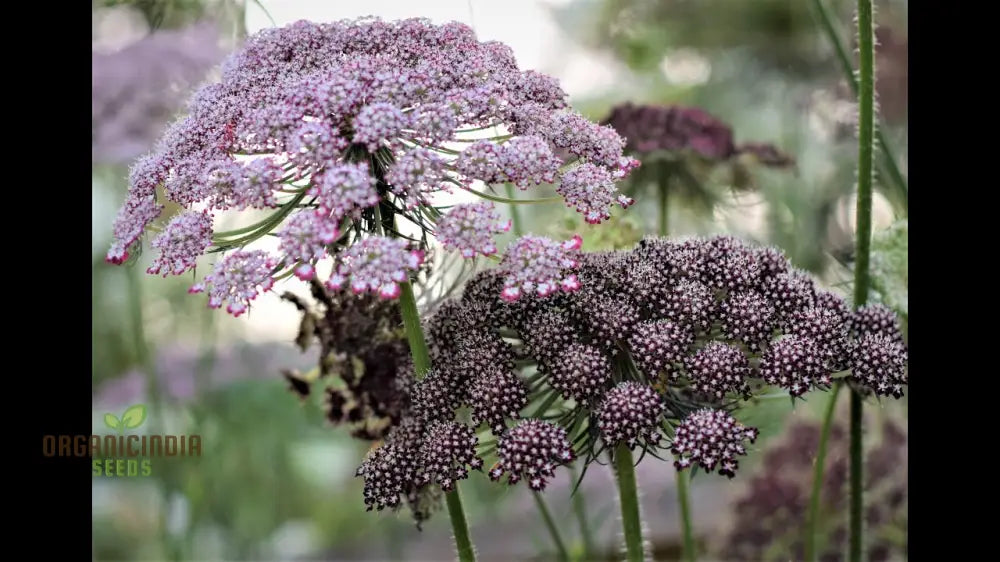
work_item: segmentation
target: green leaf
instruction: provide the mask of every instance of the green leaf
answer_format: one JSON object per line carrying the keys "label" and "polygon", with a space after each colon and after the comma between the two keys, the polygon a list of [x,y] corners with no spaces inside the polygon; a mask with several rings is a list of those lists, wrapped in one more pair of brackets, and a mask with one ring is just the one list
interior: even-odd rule
{"label": "green leaf", "polygon": [[125,428],[132,429],[139,427],[145,420],[147,415],[146,405],[138,404],[130,407],[123,413],[121,420],[122,424]]}
{"label": "green leaf", "polygon": [[104,422],[109,429],[118,430],[121,425],[117,417],[110,413],[106,413],[104,417]]}

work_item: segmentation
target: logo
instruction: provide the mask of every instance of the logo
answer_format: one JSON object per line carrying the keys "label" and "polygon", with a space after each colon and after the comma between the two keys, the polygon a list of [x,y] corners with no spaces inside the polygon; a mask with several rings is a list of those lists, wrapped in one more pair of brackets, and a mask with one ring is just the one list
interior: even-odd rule
{"label": "logo", "polygon": [[129,406],[119,417],[112,413],[104,413],[103,423],[117,434],[111,435],[43,435],[42,450],[45,457],[92,457],[92,476],[121,477],[151,476],[153,468],[153,458],[201,456],[201,435],[149,435],[127,434],[128,430],[139,429],[147,420],[147,408],[143,403]]}
{"label": "logo", "polygon": [[145,405],[139,404],[132,406],[125,410],[120,419],[111,413],[104,414],[104,423],[111,429],[122,433],[127,429],[134,429],[139,427],[145,422],[147,415],[147,409]]}

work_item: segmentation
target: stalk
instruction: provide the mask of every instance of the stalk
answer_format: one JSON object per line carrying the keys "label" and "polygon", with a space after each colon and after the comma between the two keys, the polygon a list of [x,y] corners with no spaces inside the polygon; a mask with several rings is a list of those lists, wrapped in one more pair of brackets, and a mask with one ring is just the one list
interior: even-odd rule
{"label": "stalk", "polygon": [[[872,193],[872,164],[874,121],[874,37],[872,0],[857,0],[857,13],[859,48],[859,136],[856,253],[854,305],[860,307],[867,303],[870,282],[869,269],[871,235]],[[862,473],[862,398],[856,390],[851,393],[850,408],[850,538],[849,561],[860,562],[863,538],[862,518],[863,506]]]}
{"label": "stalk", "polygon": [[[515,206],[511,206],[510,209],[513,235],[516,237],[520,237],[523,233],[523,229],[519,209]],[[506,193],[508,198],[512,200],[515,198],[514,186],[510,183],[506,183]]]}
{"label": "stalk", "polygon": [[[423,333],[411,284],[407,281],[401,284],[400,306],[405,330],[412,354],[416,376],[421,379],[431,366],[425,338]],[[445,494],[448,509],[453,529],[458,557],[461,562],[475,562],[475,553],[471,540],[457,482],[455,488]]]}
{"label": "stalk", "polygon": [[688,487],[688,475],[685,471],[676,470],[676,484],[678,497],[680,506],[683,540],[683,546],[682,559],[688,562],[694,562],[696,558],[696,550],[694,542]]}
{"label": "stalk", "polygon": [[569,562],[569,557],[565,545],[557,526],[552,518],[544,499],[539,492],[532,491],[532,495],[555,545],[558,553],[558,559],[562,562]]}
{"label": "stalk", "polygon": [[[853,93],[858,96],[860,92],[859,78],[855,75],[852,63],[845,44],[835,26],[833,17],[824,0],[813,0],[813,5],[818,16],[820,24],[835,49],[838,59]],[[906,212],[908,205],[908,186],[898,166],[893,148],[880,128],[874,133],[883,157],[881,161],[885,174],[890,177],[900,196],[903,209]]]}
{"label": "stalk", "polygon": [[665,237],[669,235],[669,194],[668,190],[669,184],[669,179],[660,187],[659,192],[659,235]]}
{"label": "stalk", "polygon": [[[589,526],[585,504],[585,500],[582,489],[578,487],[573,495],[572,500],[575,513],[579,526],[584,548],[583,557],[584,560],[591,560],[595,551]],[[571,466],[569,468],[572,481],[578,481],[577,472],[575,467]]]}
{"label": "stalk", "polygon": [[630,449],[623,443],[616,448],[614,462],[615,472],[617,479],[626,548],[626,562],[642,562],[644,559],[642,534],[636,481],[633,457]]}
{"label": "stalk", "polygon": [[824,417],[815,461],[814,474],[812,485],[804,544],[805,544],[805,562],[814,562],[816,555],[815,541],[820,498],[825,467],[825,461],[829,436],[831,431],[836,402],[843,384],[838,380],[832,390]]}

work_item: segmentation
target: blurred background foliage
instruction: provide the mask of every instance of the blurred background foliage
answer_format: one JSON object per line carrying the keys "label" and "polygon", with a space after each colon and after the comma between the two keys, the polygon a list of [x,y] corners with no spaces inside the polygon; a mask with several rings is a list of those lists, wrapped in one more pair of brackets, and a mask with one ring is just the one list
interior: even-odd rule
{"label": "blurred background foliage", "polygon": [[[451,555],[450,531],[445,517],[433,517],[419,533],[406,518],[365,513],[355,469],[368,445],[325,423],[319,396],[300,401],[287,388],[280,369],[313,367],[316,358],[293,347],[294,329],[255,325],[206,309],[203,300],[186,294],[193,279],[145,276],[145,257],[129,269],[104,264],[113,217],[125,194],[128,169],[121,161],[102,161],[95,153],[93,173],[92,363],[94,432],[102,433],[102,415],[141,401],[152,406],[146,432],[203,435],[203,457],[156,460],[151,478],[94,478],[94,560],[440,559]],[[796,265],[814,272],[827,286],[848,295],[853,246],[854,98],[811,0],[554,0],[541,3],[573,56],[602,61],[613,83],[573,95],[572,105],[593,120],[604,120],[614,106],[625,103],[700,107],[731,127],[736,142],[768,142],[795,158],[794,169],[774,169],[745,162],[740,172],[716,169],[701,180],[712,204],[699,204],[698,196],[671,206],[670,229],[672,236],[730,232],[782,248]],[[218,31],[217,48],[229,51],[246,33],[247,10],[258,3],[238,0],[94,0],[95,100],[106,83],[97,79],[99,59],[155,35],[207,22]],[[463,487],[469,519],[483,559],[545,559],[552,550],[528,494],[473,476]],[[879,1],[878,85],[884,130],[905,178],[907,125],[907,1]],[[648,192],[635,205],[601,226],[586,225],[574,211],[556,206],[519,206],[524,231],[561,237],[582,233],[585,250],[627,248],[658,227],[658,206]],[[907,228],[905,207],[886,190],[876,196],[873,271],[875,297],[905,316],[907,312]],[[650,462],[639,465],[643,507],[657,559],[677,559],[677,521],[671,467]],[[722,537],[731,518],[723,515],[746,484],[699,476],[691,486],[698,540],[703,545]],[[596,545],[608,560],[617,553],[613,491],[604,467],[594,466],[583,487]],[[742,419],[761,428],[763,442],[783,434],[792,418],[817,420],[824,397],[794,407],[785,400],[760,400]],[[577,555],[583,543],[573,524],[568,479],[550,497],[550,505]],[[844,39],[850,41],[851,1],[825,0]],[[218,70],[176,81],[172,90],[185,93]],[[905,419],[906,400],[883,408],[878,415]],[[123,111],[95,112],[94,131]],[[751,454],[742,470],[748,478],[762,460]],[[295,315],[288,302],[265,305]],[[123,108],[135,100],[116,99]],[[546,57],[560,62],[560,51]],[[512,532],[526,540],[509,541]]]}

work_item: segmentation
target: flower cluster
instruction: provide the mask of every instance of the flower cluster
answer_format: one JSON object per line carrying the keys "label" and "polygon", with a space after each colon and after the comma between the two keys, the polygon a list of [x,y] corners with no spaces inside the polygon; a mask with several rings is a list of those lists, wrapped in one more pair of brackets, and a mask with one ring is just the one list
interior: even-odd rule
{"label": "flower cluster", "polygon": [[[888,365],[905,370],[905,350],[893,356],[892,323],[870,320],[877,315],[866,309],[853,316],[840,297],[817,288],[808,275],[796,269],[775,249],[756,247],[731,237],[670,240],[649,237],[632,250],[584,254],[531,236],[523,238],[523,253],[509,252],[500,267],[476,273],[459,298],[443,301],[425,323],[433,369],[414,384],[400,427],[443,427],[462,437],[434,446],[430,458],[418,452],[422,436],[410,437],[415,452],[394,472],[388,465],[378,474],[364,472],[366,482],[398,473],[413,475],[399,490],[422,490],[432,483],[444,490],[493,451],[498,459],[488,475],[514,485],[524,479],[533,490],[544,490],[560,466],[579,458],[591,463],[604,450],[641,447],[644,451],[669,450],[679,471],[695,465],[733,478],[759,432],[738,421],[740,403],[758,393],[774,393],[768,385],[784,388],[792,398],[829,386],[837,369],[852,368],[845,376],[880,393],[892,392],[902,379],[888,378],[888,387],[879,386]],[[474,453],[465,448],[476,430],[494,434],[496,445]],[[575,288],[571,291],[556,291],[571,265]],[[458,413],[467,407],[474,427],[456,426]],[[386,458],[399,452],[399,441],[387,440]],[[522,288],[516,300],[509,297],[511,286]],[[516,272],[533,271],[530,277],[516,277]]]}
{"label": "flower cluster", "polygon": [[694,107],[638,105],[626,103],[614,107],[604,121],[627,139],[627,150],[637,153],[649,153],[661,150],[675,152],[689,150],[708,160],[726,160],[745,153],[754,155],[758,161],[768,166],[785,167],[794,163],[793,159],[772,145],[758,142],[751,142],[740,145],[735,144],[731,127],[702,109]]}
{"label": "flower cluster", "polygon": [[745,441],[752,443],[757,439],[758,431],[754,428],[747,428],[725,412],[720,410],[702,409],[688,416],[676,430],[671,449],[676,458],[675,465],[679,471],[696,463],[709,473],[719,467],[719,473],[732,479],[738,466],[737,456],[746,455]]}
{"label": "flower cluster", "polygon": [[[158,238],[155,247],[163,253],[157,272],[186,271],[205,252],[239,251],[264,235],[275,233],[282,239],[278,254],[266,257],[276,279],[290,272],[307,281],[316,275],[318,261],[331,257],[337,263],[329,287],[345,285],[392,299],[415,267],[416,251],[426,251],[426,236],[415,249],[371,237],[394,236],[398,214],[467,258],[497,252],[493,236],[508,229],[490,205],[458,205],[446,213],[432,203],[435,195],[455,188],[476,194],[479,183],[509,182],[523,189],[542,183],[559,183],[567,202],[593,223],[606,219],[612,205],[628,206],[632,200],[619,194],[614,186],[639,164],[623,154],[625,142],[612,128],[594,123],[567,107],[565,94],[551,77],[518,69],[511,49],[497,42],[479,42],[470,28],[457,22],[437,26],[422,18],[391,22],[368,18],[324,24],[304,22],[258,32],[223,63],[221,81],[203,86],[189,101],[187,115],[171,125],[152,152],[133,165],[128,196],[116,219],[108,262],[124,263],[165,206],[162,197],[193,212],[265,209],[271,216],[251,226],[230,232],[210,232],[211,247],[194,244],[188,232]],[[520,277],[512,265],[508,296],[512,299],[527,291],[548,292],[574,289],[573,276],[561,274],[570,264],[563,251],[537,241],[518,244],[510,259],[515,262],[538,258]],[[350,245],[360,239],[367,246],[356,250]],[[232,289],[250,294],[250,286]],[[224,255],[216,269],[230,262]],[[339,236],[349,228],[356,236]]]}
{"label": "flower cluster", "polygon": [[[820,436],[820,426],[799,420],[789,427],[781,441],[770,446],[764,453],[759,472],[750,479],[746,490],[732,505],[735,522],[715,556],[727,560],[757,560],[768,562],[791,559],[804,559],[803,525],[807,518],[817,448]],[[893,421],[885,420],[865,438],[865,491],[866,559],[874,561],[894,560],[903,556],[899,545],[890,539],[891,532],[905,532],[907,515],[906,501],[907,491],[906,471],[897,468],[906,465],[907,443],[905,431]],[[833,562],[843,560],[847,541],[848,465],[848,438],[845,426],[834,425],[829,436],[824,480],[820,504],[825,538],[818,559]],[[769,550],[769,545],[787,544],[781,553]]]}

